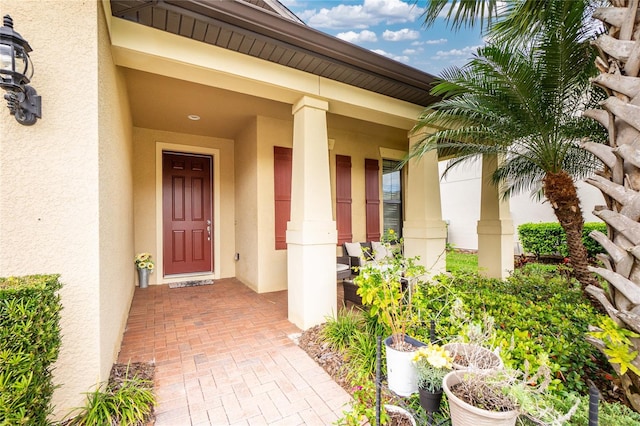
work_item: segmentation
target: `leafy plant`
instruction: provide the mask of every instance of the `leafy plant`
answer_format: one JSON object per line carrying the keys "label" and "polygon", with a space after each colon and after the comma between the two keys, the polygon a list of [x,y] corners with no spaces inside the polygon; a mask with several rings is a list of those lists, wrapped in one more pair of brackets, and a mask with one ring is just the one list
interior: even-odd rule
{"label": "leafy plant", "polygon": [[588,334],[593,337],[602,341],[605,345],[603,351],[608,358],[609,362],[619,365],[621,374],[625,374],[629,370],[640,376],[640,369],[632,363],[638,357],[638,351],[633,349],[634,347],[630,339],[640,337],[640,335],[630,330],[619,327],[610,317],[602,316],[598,324],[598,327],[594,327]]}
{"label": "leafy plant", "polygon": [[[558,254],[563,256],[567,256],[569,252],[567,245],[565,230],[557,222],[549,222],[547,223],[525,223],[518,226],[518,235],[525,252],[540,255],[547,255]],[[582,234],[582,241],[587,251],[589,257],[593,258],[599,253],[605,252],[601,245],[589,236],[590,232],[595,230],[606,233],[606,224],[599,222],[590,222],[584,224],[584,228]]]}
{"label": "leafy plant", "polygon": [[417,381],[418,387],[425,389],[432,392],[442,391],[442,381],[445,375],[451,370],[453,359],[449,353],[442,346],[430,344],[430,345],[418,348],[413,358],[413,361],[416,368],[417,376]]}
{"label": "leafy plant", "polygon": [[61,287],[58,275],[37,275],[33,276],[0,278],[0,425],[45,425],[52,408],[50,403],[55,387],[52,380],[52,366],[58,356],[61,340],[59,321],[62,307],[58,292]]}
{"label": "leafy plant", "polygon": [[355,333],[362,328],[364,324],[364,320],[360,311],[356,311],[351,309],[341,309],[336,317],[329,316],[325,325],[322,330],[322,336],[329,344],[332,348],[341,351],[345,350],[349,345]]}
{"label": "leafy plant", "polygon": [[357,331],[352,337],[350,346],[346,350],[345,354],[347,359],[348,376],[352,381],[357,382],[364,380],[369,380],[375,376],[376,367],[377,335],[361,331]]}
{"label": "leafy plant", "polygon": [[[586,392],[587,388],[584,379],[596,373],[605,359],[584,338],[590,324],[596,323],[598,317],[596,311],[584,298],[577,283],[561,275],[539,271],[517,270],[506,280],[491,279],[475,274],[458,273],[451,276],[441,276],[429,284],[420,285],[414,294],[414,310],[436,322],[436,335],[443,341],[449,341],[455,336],[463,334],[463,324],[458,315],[452,315],[458,298],[471,322],[481,323],[485,316],[493,317],[495,325],[495,339],[490,346],[499,348],[501,357],[506,367],[523,370],[526,360],[534,370],[546,362],[553,373],[549,391],[559,394],[566,391]],[[419,338],[428,333],[428,327],[423,327],[413,332]]]}
{"label": "leafy plant", "polygon": [[353,280],[358,287],[357,293],[362,297],[363,304],[369,307],[370,313],[377,316],[391,329],[393,346],[397,348],[403,346],[407,328],[414,317],[412,307],[412,299],[411,295],[416,279],[425,273],[425,268],[417,263],[418,257],[406,258],[401,251],[401,243],[393,245],[388,241],[384,242],[385,248],[390,255],[380,259],[374,259],[359,268],[359,275]]}
{"label": "leafy plant", "polygon": [[118,425],[123,426],[136,426],[141,424],[151,415],[155,401],[155,397],[153,393],[153,382],[136,376],[130,377],[127,376],[118,383],[109,383],[105,385],[100,385],[92,392],[87,393],[87,401],[85,406],[74,410],[79,413],[69,421],[68,426]]}
{"label": "leafy plant", "polygon": [[[368,421],[368,424],[376,424],[376,402],[375,385],[373,381],[367,380],[358,385],[355,385],[352,394],[353,400],[350,411],[344,411],[344,417],[338,420],[338,425],[357,426],[363,425],[363,421]],[[389,417],[385,410],[381,410],[381,424],[385,424],[389,421]]]}

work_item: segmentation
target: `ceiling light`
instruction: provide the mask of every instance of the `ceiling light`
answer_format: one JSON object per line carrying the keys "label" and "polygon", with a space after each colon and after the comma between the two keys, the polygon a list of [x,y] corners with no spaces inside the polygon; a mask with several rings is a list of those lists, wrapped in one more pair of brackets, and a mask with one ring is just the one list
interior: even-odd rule
{"label": "ceiling light", "polygon": [[188,117],[190,120],[196,121],[200,120],[201,117],[197,115],[193,114],[188,115]]}

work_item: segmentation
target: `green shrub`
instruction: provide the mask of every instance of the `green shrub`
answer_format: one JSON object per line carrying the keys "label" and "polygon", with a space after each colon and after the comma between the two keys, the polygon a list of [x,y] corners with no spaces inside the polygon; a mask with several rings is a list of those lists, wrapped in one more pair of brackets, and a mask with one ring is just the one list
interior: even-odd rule
{"label": "green shrub", "polygon": [[80,413],[68,422],[69,426],[117,425],[122,426],[136,426],[142,424],[152,412],[155,401],[152,382],[137,376],[128,377],[128,372],[126,377],[117,383],[109,383],[105,386],[99,386],[92,392],[88,393],[87,402],[84,407],[77,409]]}
{"label": "green shrub", "polygon": [[362,328],[364,324],[364,320],[361,312],[348,309],[340,309],[336,318],[328,317],[326,323],[321,332],[323,338],[333,349],[341,351],[345,350],[349,345],[352,338],[356,331]]}
{"label": "green shrub", "polygon": [[[628,407],[619,403],[609,403],[601,400],[599,404],[598,416],[599,424],[609,426],[640,426],[640,414],[635,412]],[[589,396],[583,396],[576,412],[566,424],[566,426],[588,426]],[[560,411],[567,411],[570,407],[570,401],[566,398],[557,398],[554,404]]]}
{"label": "green shrub", "polygon": [[[532,253],[538,256],[543,255],[551,255],[558,254],[564,256],[568,256],[568,248],[566,242],[566,235],[559,223],[552,222],[550,223],[526,223],[518,226],[518,235],[524,251],[527,253]],[[606,234],[606,224],[599,222],[589,222],[584,225],[582,240],[588,252],[588,256],[593,258],[596,254],[604,252],[604,249],[594,240],[588,235],[592,230],[598,230]]]}
{"label": "green shrub", "polygon": [[52,410],[50,403],[55,386],[52,381],[52,365],[58,356],[61,341],[59,323],[61,306],[58,291],[61,287],[58,275],[38,275],[34,276],[0,278],[0,425],[45,425]]}
{"label": "green shrub", "polygon": [[[584,340],[589,324],[597,323],[598,314],[584,298],[577,283],[557,274],[546,274],[517,271],[506,280],[491,279],[471,274],[460,274],[449,277],[441,276],[437,282],[422,287],[422,291],[417,292],[414,306],[419,307],[424,320],[436,319],[436,335],[446,341],[461,334],[463,323],[452,313],[453,301],[459,298],[473,321],[480,322],[485,315],[493,317],[495,326],[495,340],[491,343],[500,348],[503,361],[507,367],[523,369],[526,360],[534,372],[541,363],[548,364],[554,376],[550,388],[553,392],[578,391],[585,394],[587,387],[582,379],[594,374],[598,367],[596,360],[601,358],[597,350]],[[428,326],[412,332],[424,341],[428,341]]]}

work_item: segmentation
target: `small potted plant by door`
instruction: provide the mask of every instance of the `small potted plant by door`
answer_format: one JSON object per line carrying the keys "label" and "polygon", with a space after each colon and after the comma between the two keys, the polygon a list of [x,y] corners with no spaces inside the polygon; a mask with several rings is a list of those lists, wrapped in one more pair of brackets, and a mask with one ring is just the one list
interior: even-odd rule
{"label": "small potted plant by door", "polygon": [[443,392],[443,379],[452,369],[452,357],[443,347],[435,344],[430,344],[417,350],[413,358],[413,361],[416,368],[420,404],[427,414],[433,414],[439,411],[440,404]]}
{"label": "small potted plant by door", "polygon": [[154,263],[152,257],[150,253],[140,253],[135,256],[134,262],[137,267],[139,287],[142,288],[147,288],[149,283],[149,275],[153,272],[154,268]]}
{"label": "small potted plant by door", "polygon": [[412,295],[413,287],[417,282],[417,278],[425,274],[425,268],[417,263],[418,257],[406,258],[402,253],[402,243],[390,232],[383,241],[387,255],[383,258],[374,259],[360,268],[358,276],[354,278],[354,282],[358,287],[357,293],[361,296],[363,305],[369,307],[371,314],[376,316],[391,329],[391,335],[384,340],[386,352],[387,379],[389,389],[401,396],[409,396],[418,391],[416,380],[416,372],[412,360],[415,351],[426,344],[407,336],[407,328],[411,323],[413,318]]}

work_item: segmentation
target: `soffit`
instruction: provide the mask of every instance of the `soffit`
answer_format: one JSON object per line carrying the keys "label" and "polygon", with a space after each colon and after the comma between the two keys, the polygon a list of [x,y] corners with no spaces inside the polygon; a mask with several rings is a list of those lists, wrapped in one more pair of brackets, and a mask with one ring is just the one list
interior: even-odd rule
{"label": "soffit", "polygon": [[111,0],[112,15],[147,26],[264,60],[272,62],[421,106],[427,106],[436,100],[429,93],[433,76],[313,29],[303,24],[290,12],[279,3],[273,0]]}

